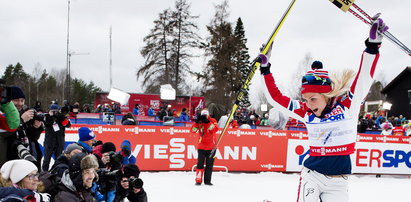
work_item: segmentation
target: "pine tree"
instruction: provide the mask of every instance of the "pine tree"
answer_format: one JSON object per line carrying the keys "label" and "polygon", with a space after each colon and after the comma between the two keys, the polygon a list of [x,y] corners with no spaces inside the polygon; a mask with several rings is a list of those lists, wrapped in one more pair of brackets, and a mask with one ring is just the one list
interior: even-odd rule
{"label": "pine tree", "polygon": [[[242,86],[248,76],[249,72],[250,72],[251,68],[249,61],[250,57],[248,53],[248,49],[246,45],[247,41],[245,37],[245,32],[242,20],[238,18],[234,32],[235,43],[234,54],[234,63],[237,70],[234,72],[237,73],[233,75],[235,79],[233,83],[232,82],[232,87],[234,92],[233,96],[236,96],[241,89]],[[249,100],[249,95],[248,90],[244,95],[242,100],[239,105],[241,107],[249,107],[251,104]]]}
{"label": "pine tree", "polygon": [[231,106],[233,101],[232,98],[233,91],[232,85],[235,80],[236,69],[233,58],[234,56],[233,51],[235,47],[233,33],[231,24],[227,20],[229,14],[228,11],[228,4],[226,0],[221,4],[215,6],[216,12],[209,26],[207,26],[210,36],[207,40],[206,55],[207,56],[211,57],[206,66],[202,74],[205,81],[207,100],[210,102],[224,106],[226,110]]}

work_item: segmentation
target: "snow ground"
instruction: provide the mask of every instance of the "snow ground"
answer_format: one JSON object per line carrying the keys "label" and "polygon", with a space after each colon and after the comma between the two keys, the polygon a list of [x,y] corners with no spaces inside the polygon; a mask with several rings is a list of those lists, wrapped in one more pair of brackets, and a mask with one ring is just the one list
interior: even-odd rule
{"label": "snow ground", "polygon": [[[249,202],[261,202],[265,200],[269,200],[273,202],[295,202],[296,198],[299,180],[299,174],[287,174],[271,172],[255,173],[236,173],[214,172],[212,180],[213,186],[208,186],[204,185],[198,186],[194,185],[195,172],[181,172],[174,171],[170,172],[142,172],[140,175],[144,182],[144,188],[148,195],[149,202]],[[351,175],[349,178],[349,193],[351,202],[407,202],[411,201],[411,179],[407,176],[398,176],[388,175],[377,178],[373,175]]]}

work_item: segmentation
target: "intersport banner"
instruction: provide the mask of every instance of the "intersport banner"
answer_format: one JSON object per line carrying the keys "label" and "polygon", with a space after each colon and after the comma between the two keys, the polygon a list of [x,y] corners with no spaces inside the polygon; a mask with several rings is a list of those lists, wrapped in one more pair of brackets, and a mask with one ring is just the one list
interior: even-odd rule
{"label": "intersport banner", "polygon": [[[264,171],[297,172],[301,170],[303,160],[308,157],[308,139],[305,131],[292,131],[249,129],[228,129],[218,149],[215,162],[217,169],[223,167],[231,171],[257,172]],[[196,147],[199,135],[191,133],[189,127],[130,126],[96,125],[74,125],[66,130],[66,142],[72,142],[78,140],[77,129],[83,126],[89,127],[96,135],[97,139],[106,142],[113,142],[119,150],[121,142],[126,139],[131,141],[133,155],[137,157],[137,163],[141,170],[152,171],[191,170],[196,165],[197,153]],[[359,134],[357,138],[356,152],[351,155],[353,166],[353,173],[407,174],[411,174],[411,137],[401,137]]]}

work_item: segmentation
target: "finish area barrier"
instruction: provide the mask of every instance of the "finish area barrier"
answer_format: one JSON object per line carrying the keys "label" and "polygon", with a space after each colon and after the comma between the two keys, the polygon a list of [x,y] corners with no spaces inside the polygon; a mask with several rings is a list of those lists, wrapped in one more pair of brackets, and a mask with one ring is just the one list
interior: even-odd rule
{"label": "finish area barrier", "polygon": [[[113,142],[119,150],[122,141],[126,139],[131,142],[133,150],[132,152],[137,159],[137,163],[141,170],[150,171],[190,171],[197,161],[197,152],[196,147],[199,135],[191,133],[189,127],[136,126],[88,125],[74,125],[66,129],[66,142],[74,142],[78,140],[77,130],[83,126],[89,127],[96,134],[96,139],[105,142]],[[218,148],[215,165],[225,166],[230,171],[257,172],[264,171],[297,172],[301,170],[303,160],[308,156],[308,143],[306,131],[292,131],[249,129],[228,129]],[[351,155],[354,173],[404,174],[411,174],[411,137],[403,137],[357,134],[356,152]]]}

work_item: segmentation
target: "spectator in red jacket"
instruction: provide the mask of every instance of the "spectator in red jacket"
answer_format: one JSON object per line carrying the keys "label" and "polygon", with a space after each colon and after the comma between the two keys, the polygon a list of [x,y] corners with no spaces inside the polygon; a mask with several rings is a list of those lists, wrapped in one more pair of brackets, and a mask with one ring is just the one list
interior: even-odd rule
{"label": "spectator in red jacket", "polygon": [[[211,152],[214,148],[216,143],[216,133],[218,129],[217,121],[213,118],[211,118],[207,109],[203,109],[197,118],[191,128],[191,132],[199,134],[198,147],[197,145],[198,157],[196,175],[196,185],[201,185],[204,175],[204,185],[213,185],[211,182],[212,171],[214,163],[214,158],[210,156]],[[205,167],[203,166],[205,162]]]}

